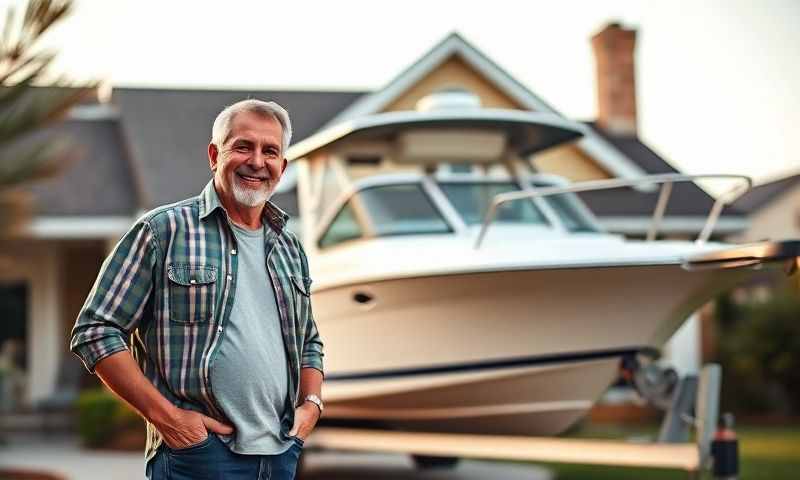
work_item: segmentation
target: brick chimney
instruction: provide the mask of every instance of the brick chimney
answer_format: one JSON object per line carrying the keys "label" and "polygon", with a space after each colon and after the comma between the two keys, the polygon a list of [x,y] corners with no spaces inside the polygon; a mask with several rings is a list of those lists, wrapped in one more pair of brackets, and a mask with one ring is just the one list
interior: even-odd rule
{"label": "brick chimney", "polygon": [[591,40],[596,59],[597,71],[598,115],[597,122],[600,127],[615,134],[635,136],[637,132],[635,74],[634,54],[636,35],[636,30],[623,28],[619,23],[610,23],[598,33],[593,36]]}

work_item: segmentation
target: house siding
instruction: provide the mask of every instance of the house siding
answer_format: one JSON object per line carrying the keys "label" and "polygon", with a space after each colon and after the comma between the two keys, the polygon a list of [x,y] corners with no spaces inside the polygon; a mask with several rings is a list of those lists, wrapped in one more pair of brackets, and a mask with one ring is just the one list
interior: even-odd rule
{"label": "house siding", "polygon": [[613,176],[599,166],[597,162],[573,145],[566,145],[547,150],[536,155],[532,158],[532,162],[536,169],[542,172],[554,174],[562,176],[574,182],[581,181],[613,178]]}
{"label": "house siding", "polygon": [[501,91],[457,56],[453,56],[420,80],[382,111],[392,111],[415,110],[416,103],[424,97],[436,91],[448,88],[463,88],[480,97],[483,108],[523,109],[524,108]]}

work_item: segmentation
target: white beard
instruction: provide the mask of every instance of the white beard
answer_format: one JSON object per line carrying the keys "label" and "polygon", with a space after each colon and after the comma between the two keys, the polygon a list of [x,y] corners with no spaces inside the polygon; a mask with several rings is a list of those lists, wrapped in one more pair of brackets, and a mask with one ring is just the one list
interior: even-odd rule
{"label": "white beard", "polygon": [[233,192],[234,199],[239,203],[248,207],[255,207],[263,205],[270,199],[274,191],[274,186],[271,181],[267,181],[263,189],[253,189],[240,185],[238,178],[234,172],[231,183]]}

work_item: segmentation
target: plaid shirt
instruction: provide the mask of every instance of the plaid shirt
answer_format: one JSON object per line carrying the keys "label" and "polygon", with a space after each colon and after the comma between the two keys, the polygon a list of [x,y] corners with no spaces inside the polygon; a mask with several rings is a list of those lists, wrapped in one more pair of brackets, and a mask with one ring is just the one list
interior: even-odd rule
{"label": "plaid shirt", "polygon": [[[237,245],[227,215],[218,198],[212,180],[199,196],[151,211],[138,220],[119,242],[106,260],[73,328],[70,347],[91,373],[99,361],[115,352],[130,349],[144,374],[168,400],[180,408],[198,411],[221,420],[225,418],[213,395],[209,373],[230,318],[237,282]],[[267,251],[267,271],[275,292],[289,367],[290,399],[281,422],[286,435],[293,424],[294,408],[298,401],[300,368],[314,368],[322,371],[322,344],[311,311],[308,264],[300,242],[285,226],[288,216],[269,201],[264,209],[263,219],[277,234],[272,248]],[[163,439],[148,421],[146,458],[151,459]],[[242,373],[251,372],[259,366],[242,365]]]}

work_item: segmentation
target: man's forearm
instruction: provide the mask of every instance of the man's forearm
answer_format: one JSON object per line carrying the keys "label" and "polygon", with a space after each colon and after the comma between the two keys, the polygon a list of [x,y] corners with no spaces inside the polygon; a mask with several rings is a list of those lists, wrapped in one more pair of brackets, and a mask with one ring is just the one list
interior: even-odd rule
{"label": "man's forearm", "polygon": [[290,432],[290,436],[298,436],[303,439],[307,438],[320,418],[322,413],[318,405],[304,400],[307,395],[315,395],[321,398],[321,389],[323,378],[322,372],[315,368],[307,367],[301,369],[300,376],[300,393],[299,404],[295,411],[295,419],[294,424]]}
{"label": "man's forearm", "polygon": [[95,368],[95,372],[110,389],[125,401],[146,419],[154,423],[160,423],[170,416],[175,408],[152,384],[144,375],[128,350],[112,354],[98,362]]}
{"label": "man's forearm", "polygon": [[300,380],[300,402],[308,395],[312,394],[322,398],[322,393],[321,393],[323,378],[322,372],[317,369],[308,367],[301,369]]}

